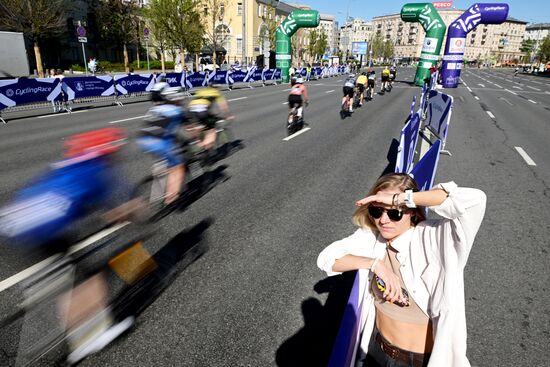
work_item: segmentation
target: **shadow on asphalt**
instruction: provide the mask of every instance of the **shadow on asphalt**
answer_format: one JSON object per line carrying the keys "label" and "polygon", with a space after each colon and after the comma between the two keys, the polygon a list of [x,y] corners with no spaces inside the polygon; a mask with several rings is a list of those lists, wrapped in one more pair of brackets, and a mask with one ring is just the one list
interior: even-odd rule
{"label": "shadow on asphalt", "polygon": [[347,306],[347,302],[355,279],[356,271],[344,273],[340,275],[323,279],[314,286],[314,290],[319,294],[328,293],[327,300],[323,306],[319,300],[312,298],[308,298],[302,302],[302,310],[304,321],[304,326],[282,344],[276,352],[276,362],[278,367],[326,367],[329,362],[334,344],[339,330],[342,317]]}
{"label": "shadow on asphalt", "polygon": [[399,141],[394,138],[391,143],[386,157],[388,163],[386,167],[383,171],[381,175],[381,176],[386,174],[395,172],[395,169],[398,152],[399,145]]}
{"label": "shadow on asphalt", "polygon": [[213,222],[213,219],[208,218],[203,220],[191,228],[183,231],[178,234],[152,256],[153,261],[156,265],[156,269],[135,284],[130,286],[123,290],[113,303],[113,309],[114,313],[118,319],[122,320],[129,316],[138,316],[162,294],[183,270],[203,255],[208,249],[208,245],[205,238],[207,230]]}

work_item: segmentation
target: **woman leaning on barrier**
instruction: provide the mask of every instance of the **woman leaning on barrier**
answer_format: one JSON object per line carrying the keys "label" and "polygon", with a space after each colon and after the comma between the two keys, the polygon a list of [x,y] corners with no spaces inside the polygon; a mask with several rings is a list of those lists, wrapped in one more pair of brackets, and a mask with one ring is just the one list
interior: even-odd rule
{"label": "woman leaning on barrier", "polygon": [[[466,328],[463,271],[476,234],[484,216],[486,200],[485,193],[477,189],[459,187],[453,182],[441,184],[429,191],[419,192],[416,182],[407,174],[388,174],[379,178],[365,198],[356,202],[358,208],[353,217],[353,222],[360,227],[354,234],[331,244],[320,253],[316,264],[330,276],[352,270],[369,269],[367,288],[363,301],[363,315],[364,325],[360,351],[356,360],[364,359],[364,366],[375,366],[418,367],[422,366],[439,367],[470,366],[466,354]],[[426,206],[444,218],[437,220],[426,220],[425,213]]]}

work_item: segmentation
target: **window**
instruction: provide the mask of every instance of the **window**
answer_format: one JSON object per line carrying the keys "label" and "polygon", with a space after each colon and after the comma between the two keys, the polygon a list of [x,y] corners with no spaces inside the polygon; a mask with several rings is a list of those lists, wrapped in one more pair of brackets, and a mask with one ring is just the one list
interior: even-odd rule
{"label": "window", "polygon": [[262,15],[262,6],[260,3],[258,6],[258,17],[261,17]]}
{"label": "window", "polygon": [[242,42],[242,37],[240,36],[238,36],[236,40],[236,46],[237,48],[236,53],[238,54],[242,54],[243,43]]}
{"label": "window", "polygon": [[242,2],[238,2],[237,5],[237,14],[238,16],[242,16],[243,12],[243,4]]}

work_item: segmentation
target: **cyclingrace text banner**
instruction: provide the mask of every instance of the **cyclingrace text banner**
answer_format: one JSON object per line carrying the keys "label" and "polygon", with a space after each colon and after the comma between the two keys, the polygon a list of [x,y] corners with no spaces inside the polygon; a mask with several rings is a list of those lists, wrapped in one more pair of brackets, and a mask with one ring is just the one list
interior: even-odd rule
{"label": "cyclingrace text banner", "polygon": [[23,104],[57,100],[61,99],[61,83],[60,79],[54,78],[38,78],[34,79],[14,79],[0,80],[0,110],[8,107],[12,107]]}
{"label": "cyclingrace text banner", "polygon": [[137,74],[135,75],[115,75],[114,78],[116,89],[117,95],[126,95],[131,93],[135,93],[146,92],[150,91],[155,83],[155,80],[153,74]]}

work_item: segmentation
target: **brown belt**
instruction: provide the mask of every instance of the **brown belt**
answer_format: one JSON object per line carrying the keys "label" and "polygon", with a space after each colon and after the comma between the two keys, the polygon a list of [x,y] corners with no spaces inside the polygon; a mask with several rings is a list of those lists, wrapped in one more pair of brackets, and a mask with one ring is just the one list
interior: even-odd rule
{"label": "brown belt", "polygon": [[412,360],[412,367],[423,367],[427,365],[429,358],[430,354],[416,353],[404,350],[394,346],[390,343],[377,331],[376,332],[375,340],[380,347],[383,352],[391,358],[397,360],[410,364]]}

